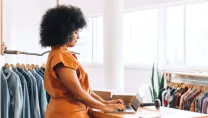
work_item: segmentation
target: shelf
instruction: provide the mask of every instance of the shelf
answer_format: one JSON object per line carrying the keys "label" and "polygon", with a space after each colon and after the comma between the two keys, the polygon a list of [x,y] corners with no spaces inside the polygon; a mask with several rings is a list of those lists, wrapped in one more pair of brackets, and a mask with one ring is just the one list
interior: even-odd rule
{"label": "shelf", "polygon": [[164,71],[164,73],[168,73],[178,75],[190,76],[199,77],[208,77],[208,73],[202,72],[204,73],[200,72],[174,72],[168,71]]}

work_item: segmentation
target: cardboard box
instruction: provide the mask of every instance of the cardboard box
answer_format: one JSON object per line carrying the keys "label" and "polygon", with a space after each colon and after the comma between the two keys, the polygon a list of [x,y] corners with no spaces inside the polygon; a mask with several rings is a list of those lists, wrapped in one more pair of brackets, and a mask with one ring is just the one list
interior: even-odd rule
{"label": "cardboard box", "polygon": [[92,91],[103,99],[107,101],[110,100],[111,100],[112,93],[113,92],[109,91],[104,90],[106,91],[100,90],[94,90]]}
{"label": "cardboard box", "polygon": [[133,101],[135,97],[135,95],[133,94],[121,93],[123,94],[113,92],[113,90],[93,90],[94,92],[95,93],[103,99],[107,101],[109,100],[122,99],[123,100],[125,105],[130,105]]}
{"label": "cardboard box", "polygon": [[135,95],[129,95],[119,94],[121,95],[117,94],[113,94],[115,95],[112,95],[112,98],[113,100],[118,99],[122,99],[123,100],[125,105],[130,105],[133,101],[135,97]]}

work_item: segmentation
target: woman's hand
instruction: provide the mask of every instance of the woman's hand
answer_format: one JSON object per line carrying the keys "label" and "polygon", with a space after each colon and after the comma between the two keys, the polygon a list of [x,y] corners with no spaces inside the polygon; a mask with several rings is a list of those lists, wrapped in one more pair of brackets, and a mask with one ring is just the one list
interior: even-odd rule
{"label": "woman's hand", "polygon": [[122,104],[106,104],[106,106],[102,109],[100,110],[104,110],[106,112],[111,112],[119,110],[125,110],[125,106]]}
{"label": "woman's hand", "polygon": [[114,100],[106,101],[105,100],[104,104],[124,104],[123,100],[119,99]]}

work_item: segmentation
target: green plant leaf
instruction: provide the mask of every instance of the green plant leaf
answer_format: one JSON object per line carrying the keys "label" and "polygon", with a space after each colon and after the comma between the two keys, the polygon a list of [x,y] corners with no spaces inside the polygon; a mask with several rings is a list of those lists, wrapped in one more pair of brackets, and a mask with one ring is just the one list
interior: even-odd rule
{"label": "green plant leaf", "polygon": [[152,70],[152,74],[151,78],[152,88],[154,91],[154,64],[153,62]]}
{"label": "green plant leaf", "polygon": [[[155,88],[153,88],[153,94],[154,100],[157,99],[157,91],[156,93]],[[153,102],[154,102],[154,101],[153,100]]]}
{"label": "green plant leaf", "polygon": [[154,101],[153,92],[150,86],[149,88],[152,100],[152,103]]}
{"label": "green plant leaf", "polygon": [[160,84],[161,86],[161,82],[160,73],[158,69],[157,70],[157,75],[158,87],[158,94],[161,89]]}
{"label": "green plant leaf", "polygon": [[160,91],[163,87],[164,89],[164,74],[163,72],[161,79],[160,86]]}

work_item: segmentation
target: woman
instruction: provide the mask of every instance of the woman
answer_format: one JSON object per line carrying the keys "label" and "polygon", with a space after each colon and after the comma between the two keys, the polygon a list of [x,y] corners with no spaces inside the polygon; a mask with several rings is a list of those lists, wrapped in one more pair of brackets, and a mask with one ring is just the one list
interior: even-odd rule
{"label": "woman", "polygon": [[45,116],[48,118],[89,118],[88,111],[89,107],[94,108],[100,109],[106,111],[112,111],[120,109],[124,109],[123,101],[119,99],[110,101],[105,101],[94,93],[89,87],[88,76],[84,69],[78,61],[75,55],[66,48],[71,47],[75,47],[76,43],[79,38],[79,29],[86,27],[86,21],[82,12],[80,8],[73,6],[62,6],[64,5],[58,7],[49,9],[45,14],[42,19],[40,29],[40,38],[41,36],[40,44],[44,47],[51,47],[51,51],[49,54],[46,66],[44,78],[44,84],[46,91],[50,94],[51,98],[50,102],[47,107]]}

